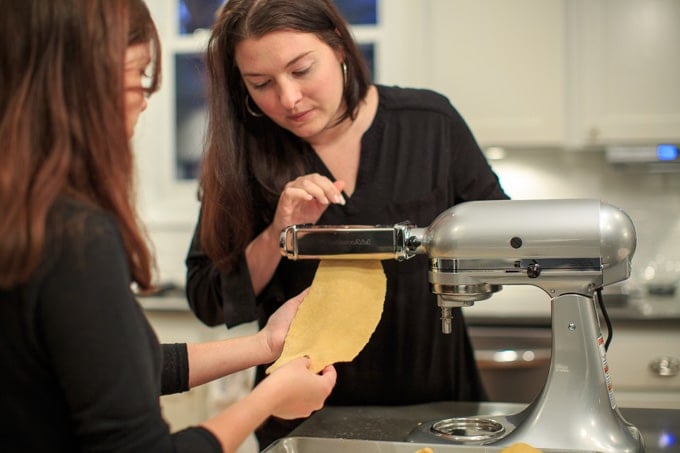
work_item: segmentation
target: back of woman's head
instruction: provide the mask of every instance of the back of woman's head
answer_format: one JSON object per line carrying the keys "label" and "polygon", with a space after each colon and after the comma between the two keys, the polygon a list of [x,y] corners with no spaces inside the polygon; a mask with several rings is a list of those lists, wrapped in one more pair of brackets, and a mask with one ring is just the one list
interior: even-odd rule
{"label": "back of woman's head", "polygon": [[[130,256],[133,278],[144,286],[150,283],[150,258],[136,225],[136,216],[132,201],[133,162],[125,121],[123,73],[126,49],[131,44],[150,42],[156,56],[159,48],[157,33],[143,0],[0,0],[0,143],[4,144],[0,157],[0,247],[0,287],[7,287],[26,281],[37,267],[44,242],[47,213],[58,197],[67,194],[112,213],[117,219]],[[150,89],[155,90],[158,84],[157,61]],[[142,245],[140,253],[131,249]]]}

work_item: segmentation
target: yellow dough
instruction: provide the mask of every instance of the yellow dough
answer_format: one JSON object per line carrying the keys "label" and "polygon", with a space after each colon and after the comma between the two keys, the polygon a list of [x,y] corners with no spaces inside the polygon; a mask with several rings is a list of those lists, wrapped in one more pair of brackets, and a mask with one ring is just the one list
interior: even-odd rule
{"label": "yellow dough", "polygon": [[528,444],[519,442],[520,443],[515,443],[501,450],[501,453],[542,453],[542,450],[535,448]]}
{"label": "yellow dough", "polygon": [[269,374],[287,362],[302,356],[310,356],[312,372],[319,372],[328,365],[340,362],[351,362],[368,342],[382,315],[386,289],[386,279],[380,260],[321,260],[309,292],[299,307],[285,340],[281,357],[265,371]]}

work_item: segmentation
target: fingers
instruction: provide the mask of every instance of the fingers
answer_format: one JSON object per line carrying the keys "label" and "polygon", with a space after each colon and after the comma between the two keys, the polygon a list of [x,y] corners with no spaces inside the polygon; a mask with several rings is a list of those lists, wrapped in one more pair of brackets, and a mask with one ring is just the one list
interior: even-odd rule
{"label": "fingers", "polygon": [[299,295],[294,296],[294,298],[293,299],[300,302],[300,303],[305,299],[309,292],[311,288],[312,287],[307,287],[298,294]]}
{"label": "fingers", "polygon": [[345,186],[345,182],[342,180],[338,180],[333,183],[336,188],[339,192],[342,192],[344,190]]}
{"label": "fingers", "polygon": [[327,382],[331,387],[334,386],[337,380],[337,372],[333,365],[328,365],[321,371],[321,375]]}
{"label": "fingers", "polygon": [[[320,372],[320,376],[328,383],[331,388],[335,385],[337,378],[337,372],[333,364],[327,366]],[[312,361],[309,356],[305,355],[291,361],[292,362],[297,362],[296,366],[303,365],[308,369],[312,366]]]}
{"label": "fingers", "polygon": [[327,205],[333,203],[344,205],[345,200],[341,192],[344,185],[344,181],[331,182],[328,178],[317,173],[313,173],[299,177],[287,184],[283,192],[292,197],[296,196],[306,200],[314,199],[323,205]]}
{"label": "fingers", "polygon": [[310,357],[306,355],[303,356],[295,359],[291,362],[294,362],[299,366],[309,369],[311,367],[312,361]]}
{"label": "fingers", "polygon": [[301,292],[297,295],[291,298],[285,302],[284,306],[280,307],[277,311],[291,310],[293,316],[297,311],[297,310],[309,292],[309,288],[307,288]]}
{"label": "fingers", "polygon": [[[285,396],[273,414],[281,418],[289,419],[309,416],[313,412],[323,407],[324,402],[334,388],[337,378],[336,369],[331,365],[325,367],[320,374],[312,373],[310,369],[312,362],[308,356],[302,356],[288,362],[259,385],[275,382],[274,386],[287,391],[276,393],[281,396]],[[272,378],[277,380],[271,382]]]}

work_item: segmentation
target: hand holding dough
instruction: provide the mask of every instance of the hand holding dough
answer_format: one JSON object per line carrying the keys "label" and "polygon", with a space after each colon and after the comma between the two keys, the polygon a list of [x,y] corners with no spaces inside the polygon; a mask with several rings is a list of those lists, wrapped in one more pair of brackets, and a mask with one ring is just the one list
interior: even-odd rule
{"label": "hand holding dough", "polygon": [[316,373],[328,365],[340,362],[351,362],[368,342],[381,317],[386,290],[386,279],[380,260],[327,260],[320,263],[309,292],[300,306],[287,334],[282,353],[278,360],[265,371],[269,374],[289,361],[302,356],[309,356],[312,362],[310,369]]}

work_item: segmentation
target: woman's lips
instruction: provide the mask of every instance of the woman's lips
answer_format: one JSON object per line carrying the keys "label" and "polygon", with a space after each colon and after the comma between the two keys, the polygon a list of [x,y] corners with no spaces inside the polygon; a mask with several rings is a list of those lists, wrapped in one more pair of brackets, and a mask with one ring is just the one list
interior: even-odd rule
{"label": "woman's lips", "polygon": [[310,115],[312,111],[311,109],[304,112],[291,115],[288,116],[289,120],[290,120],[294,122],[302,122],[306,120]]}

